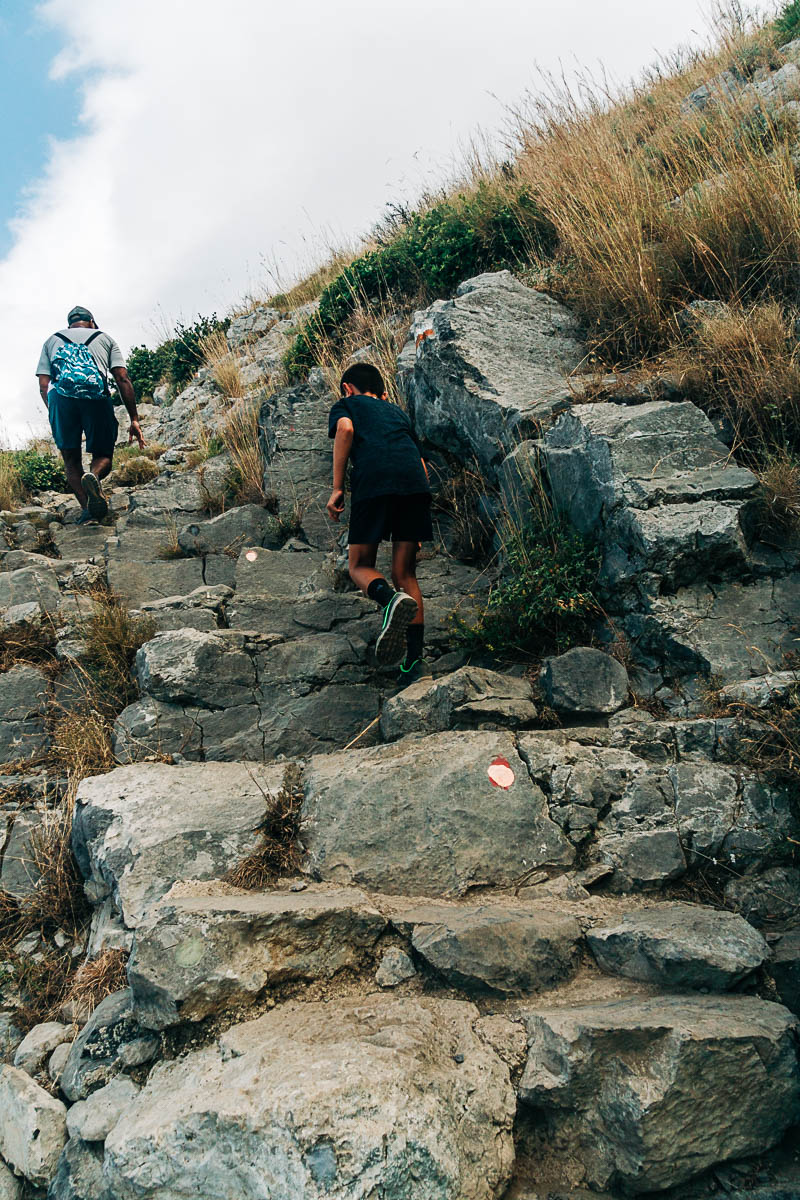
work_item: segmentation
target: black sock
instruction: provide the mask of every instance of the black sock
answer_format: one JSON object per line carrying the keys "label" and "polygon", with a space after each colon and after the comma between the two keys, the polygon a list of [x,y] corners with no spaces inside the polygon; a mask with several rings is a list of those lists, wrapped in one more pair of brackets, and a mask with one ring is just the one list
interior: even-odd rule
{"label": "black sock", "polygon": [[424,623],[410,624],[407,630],[407,649],[405,662],[407,666],[411,666],[415,661],[422,658],[424,638]]}
{"label": "black sock", "polygon": [[384,608],[388,605],[395,593],[391,585],[384,578],[380,577],[375,579],[368,585],[367,596],[379,605]]}

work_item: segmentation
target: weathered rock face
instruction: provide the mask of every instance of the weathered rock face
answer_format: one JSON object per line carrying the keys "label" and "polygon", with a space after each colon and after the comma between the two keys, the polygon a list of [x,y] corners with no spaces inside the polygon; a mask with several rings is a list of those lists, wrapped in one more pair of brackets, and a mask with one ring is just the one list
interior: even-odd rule
{"label": "weathered rock face", "polygon": [[136,926],[150,906],[169,890],[176,878],[205,879],[218,878],[256,846],[257,830],[266,810],[266,796],[280,789],[285,768],[240,764],[188,765],[177,769],[161,764],[142,764],[118,769],[106,775],[85,780],[79,789],[73,829],[73,848],[94,900],[112,894],[127,925]]}
{"label": "weathered rock face", "polygon": [[587,933],[587,941],[601,968],[612,973],[660,984],[667,990],[685,988],[723,990],[732,988],[765,963],[771,953],[763,937],[738,914],[686,904],[672,904],[626,914],[615,926],[596,927]]}
{"label": "weathered rock face", "polygon": [[47,1200],[114,1200],[113,1196],[106,1190],[102,1172],[102,1148],[89,1144],[78,1138],[71,1137],[66,1144],[59,1160],[47,1194]]}
{"label": "weathered rock face", "polygon": [[51,694],[47,679],[38,668],[28,665],[19,665],[0,675],[0,763],[33,756],[47,744],[46,728],[44,718],[46,707]]}
{"label": "weathered rock face", "polygon": [[513,1158],[511,1127],[515,1106],[507,1069],[471,1030],[478,1011],[465,1002],[429,1002],[375,994],[364,1001],[282,1006],[261,1019],[229,1030],[218,1046],[157,1067],[126,1119],[113,1130],[106,1143],[105,1176],[117,1200],[185,1194],[214,1195],[221,1200],[278,1200],[290,1196],[305,1200],[366,1200],[381,1190],[394,1196],[454,1200],[490,1200],[501,1195],[509,1180]]}
{"label": "weathered rock face", "polygon": [[763,1151],[775,1144],[800,1113],[800,1087],[794,1043],[794,1019],[783,1007],[752,998],[689,998],[661,997],[650,1000],[602,1003],[581,1008],[531,1010],[528,1015],[529,1057],[519,1089],[522,1099],[553,1115],[555,1129],[581,1162],[592,1187],[619,1186],[639,1192],[655,1191],[682,1183],[713,1164]]}
{"label": "weathered rock face", "polygon": [[71,1038],[75,1028],[56,1022],[46,1022],[34,1026],[20,1043],[14,1055],[14,1066],[31,1075],[35,1075],[55,1048]]}
{"label": "weathered rock face", "polygon": [[450,907],[424,905],[401,913],[392,920],[401,929],[410,929],[413,948],[446,980],[468,991],[491,991],[508,994],[536,991],[569,974],[577,963],[581,930],[574,918],[538,909],[492,905]]}
{"label": "weathered rock face", "polygon": [[559,711],[589,714],[611,714],[623,707],[628,700],[629,682],[626,668],[610,656],[590,647],[577,647],[557,657],[545,659],[541,673],[542,688],[548,704]]}
{"label": "weathered rock face", "polygon": [[79,1138],[86,1142],[103,1142],[141,1090],[133,1081],[124,1076],[111,1080],[108,1084],[94,1092],[86,1099],[76,1103],[67,1112],[67,1129],[71,1138]]}
{"label": "weathered rock face", "polygon": [[61,1092],[71,1101],[79,1101],[107,1085],[124,1070],[150,1062],[156,1056],[159,1046],[158,1038],[140,1027],[133,1014],[130,989],[124,989],[108,996],[100,1002],[72,1046],[60,1081]]}
{"label": "weathered rock face", "polygon": [[0,1070],[0,1156],[35,1186],[46,1187],[53,1173],[66,1138],[66,1106],[38,1085],[24,1072],[13,1067],[3,1066]]}
{"label": "weathered rock face", "polygon": [[358,967],[372,949],[387,922],[361,891],[340,889],[309,889],[299,893],[208,894],[208,890],[182,888],[178,896],[168,896],[138,929],[128,970],[136,1017],[146,1027],[158,1029],[187,1020],[200,1021],[215,1011],[253,999],[266,988],[297,979],[330,978],[345,967]]}
{"label": "weathered rock face", "polygon": [[[356,884],[394,893],[439,895],[461,893],[478,884],[508,884],[530,867],[546,862],[569,864],[575,855],[572,846],[548,817],[545,796],[530,778],[509,734],[480,732],[441,734],[418,740],[410,739],[372,750],[313,757],[306,772],[305,841],[309,852],[308,871],[326,881]],[[494,786],[488,772],[497,757],[511,763],[515,778],[508,791]]]}
{"label": "weathered rock face", "polygon": [[194,522],[183,527],[178,534],[178,544],[188,554],[202,555],[212,553],[237,554],[242,545],[251,546],[281,544],[275,533],[275,518],[260,505],[246,504],[226,511],[206,521]]}
{"label": "weathered rock face", "polygon": [[[571,402],[565,376],[581,364],[586,352],[574,317],[551,297],[524,287],[507,272],[481,275],[462,284],[453,300],[436,304],[425,314],[420,314],[414,326],[432,328],[432,334],[419,342],[413,368],[408,367],[404,383],[410,414],[421,437],[450,452],[476,459],[492,481],[502,460],[520,439],[532,436]],[[411,357],[405,351],[400,365]]]}
{"label": "weathered rock face", "polygon": [[410,733],[421,732],[432,733],[446,730],[487,727],[523,727],[533,722],[537,716],[529,681],[468,665],[439,679],[423,679],[387,700],[381,712],[381,731],[385,740],[392,740]]}

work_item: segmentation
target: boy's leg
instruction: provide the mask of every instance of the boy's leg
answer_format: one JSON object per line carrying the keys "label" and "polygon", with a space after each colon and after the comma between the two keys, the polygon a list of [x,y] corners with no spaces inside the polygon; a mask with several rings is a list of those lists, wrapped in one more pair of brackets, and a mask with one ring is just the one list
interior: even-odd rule
{"label": "boy's leg", "polygon": [[375,567],[379,543],[365,543],[363,544],[350,544],[348,548],[348,564],[350,577],[356,585],[365,595],[369,594],[368,589],[375,580],[386,580]]}
{"label": "boy's leg", "polygon": [[424,606],[423,599],[416,575],[417,542],[395,541],[392,548],[392,578],[395,586],[411,596],[417,603],[417,613],[407,629],[405,655],[400,667],[401,680],[408,678],[408,682],[413,682],[416,677],[421,677],[423,664],[424,626]]}

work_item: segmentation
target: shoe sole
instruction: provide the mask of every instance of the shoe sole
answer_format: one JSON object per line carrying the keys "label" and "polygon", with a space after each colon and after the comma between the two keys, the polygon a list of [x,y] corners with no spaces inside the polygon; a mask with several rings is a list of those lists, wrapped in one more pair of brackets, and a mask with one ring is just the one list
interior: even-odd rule
{"label": "shoe sole", "polygon": [[406,647],[406,633],[418,610],[417,602],[410,596],[402,594],[390,601],[390,610],[384,627],[378,637],[375,649],[376,664],[387,665],[398,662],[404,655]]}
{"label": "shoe sole", "polygon": [[99,481],[92,473],[85,473],[80,481],[87,496],[87,508],[92,517],[97,520],[103,519],[108,513],[108,504],[102,493]]}

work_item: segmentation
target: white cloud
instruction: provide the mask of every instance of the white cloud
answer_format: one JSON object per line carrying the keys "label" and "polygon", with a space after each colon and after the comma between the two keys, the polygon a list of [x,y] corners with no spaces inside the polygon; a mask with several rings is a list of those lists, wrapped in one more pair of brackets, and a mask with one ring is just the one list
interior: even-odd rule
{"label": "white cloud", "polygon": [[505,104],[516,101],[534,80],[534,66],[557,67],[559,62],[603,63],[614,77],[627,78],[668,48],[699,36],[702,0],[674,0],[668,5],[641,4],[641,0],[564,0],[558,5],[531,0],[407,0],[400,6],[378,0],[141,0],[47,0],[39,11],[64,40],[52,74],[74,78],[83,96],[80,137],[54,143],[45,170],[26,195],[10,252],[0,263],[0,392],[5,433],[19,437],[44,416],[32,374],[41,343],[74,303],[87,304],[123,347],[154,338],[157,324],[225,308],[265,281],[263,260],[296,267],[330,230],[349,237],[366,231],[392,197],[412,198],[423,183],[448,175],[462,144],[477,127],[500,128]]}

